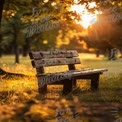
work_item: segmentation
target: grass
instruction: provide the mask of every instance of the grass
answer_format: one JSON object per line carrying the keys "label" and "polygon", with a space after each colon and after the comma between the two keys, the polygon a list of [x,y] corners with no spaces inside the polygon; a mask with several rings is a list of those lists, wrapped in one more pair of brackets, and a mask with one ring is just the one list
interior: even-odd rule
{"label": "grass", "polygon": [[[20,64],[14,64],[14,56],[3,56],[0,60],[0,67],[7,71],[19,73],[22,73],[30,76],[30,77],[6,79],[3,79],[2,75],[0,78],[0,110],[1,108],[0,115],[0,120],[4,122],[11,121],[9,122],[14,122],[18,121],[23,122],[28,122],[32,121],[37,122],[43,122],[45,121],[50,122],[54,122],[55,120],[55,112],[56,108],[62,107],[66,108],[70,106],[75,106],[82,114],[92,102],[94,107],[96,102],[97,103],[101,103],[98,105],[102,106],[102,104],[107,103],[108,103],[114,107],[119,107],[121,106],[122,98],[122,60],[120,59],[116,61],[107,61],[102,55],[98,58],[94,57],[96,56],[92,54],[80,54],[81,61],[82,63],[81,65],[77,65],[77,68],[84,68],[88,67],[93,68],[103,68],[103,67],[108,69],[108,72],[102,73],[104,74],[100,76],[100,82],[99,91],[95,92],[92,92],[88,89],[90,89],[90,81],[82,80],[78,80],[77,85],[77,89],[74,89],[71,94],[70,94],[66,96],[61,96],[62,86],[53,86],[55,85],[48,86],[48,92],[45,96],[43,95],[39,95],[38,93],[38,89],[37,80],[35,76],[36,72],[35,73],[35,69],[32,68],[29,57],[23,58],[25,57],[20,56]],[[53,68],[51,67],[46,69],[47,72],[54,71],[52,72],[62,71],[66,69],[65,65],[64,67],[57,67]],[[74,122],[82,119],[82,120],[86,121],[86,117],[84,120],[83,116],[79,116],[78,118],[71,120]],[[82,112],[80,109],[78,108],[82,108]],[[88,105],[86,106],[83,108],[84,105]],[[114,105],[111,103],[115,103]],[[88,115],[87,118],[88,120]]]}

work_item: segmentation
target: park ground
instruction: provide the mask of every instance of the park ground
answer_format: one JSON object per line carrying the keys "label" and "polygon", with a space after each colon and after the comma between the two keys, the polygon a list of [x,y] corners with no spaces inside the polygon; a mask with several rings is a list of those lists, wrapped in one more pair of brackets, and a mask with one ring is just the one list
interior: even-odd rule
{"label": "park ground", "polygon": [[[118,59],[114,61],[113,60],[109,61],[104,57],[101,54],[99,58],[96,58],[94,54],[82,54],[81,52],[80,57],[82,64],[77,66],[77,68],[105,68],[109,69],[100,76],[100,84],[98,92],[90,92],[90,82],[85,80],[79,80],[77,83],[77,88],[72,91],[73,92],[66,96],[61,95],[62,90],[62,86],[56,86],[52,85],[48,86],[48,93],[45,95],[39,95],[38,92],[37,80],[35,76],[35,69],[32,68],[29,57],[24,57],[20,56],[20,64],[14,64],[14,56],[10,56],[6,55],[0,58],[0,68],[1,68],[9,72],[21,73],[27,75],[27,77],[16,77],[9,79],[4,79],[4,76],[0,76],[0,122],[56,122],[56,110],[65,110],[74,108],[75,112],[79,112],[79,115],[75,118],[73,118],[69,121],[74,122],[114,122],[118,122],[122,121],[122,59]],[[55,72],[61,70],[61,71],[66,70],[66,66],[61,68],[57,67],[54,68],[50,67],[50,69],[46,69],[47,72]],[[71,110],[63,114],[63,118],[69,118],[72,114]]]}

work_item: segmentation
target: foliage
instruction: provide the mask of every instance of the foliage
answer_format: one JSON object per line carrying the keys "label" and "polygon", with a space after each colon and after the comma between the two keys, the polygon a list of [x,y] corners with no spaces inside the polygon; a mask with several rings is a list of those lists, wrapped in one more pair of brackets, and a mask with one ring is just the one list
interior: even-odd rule
{"label": "foliage", "polygon": [[[114,4],[109,4],[105,6],[107,8],[101,8],[102,12],[103,13],[98,15],[98,19],[97,23],[96,23],[90,28],[89,29],[89,39],[94,40],[96,41],[93,41],[93,45],[91,44],[93,47],[94,43],[95,43],[98,49],[99,48],[114,48],[112,47],[120,48],[121,43],[122,41],[121,42],[122,36],[121,38],[122,21],[119,17],[118,19],[118,15],[121,14],[122,7],[120,5],[122,4],[120,4],[121,2],[117,4],[117,2],[112,3]],[[109,18],[110,17],[112,18]]]}
{"label": "foliage", "polygon": [[[107,16],[104,12],[104,10],[108,9],[114,6],[117,6],[121,11],[122,3],[122,2],[118,0],[106,0],[102,1],[96,0],[91,0],[93,1],[91,2],[96,2],[97,6],[90,8],[90,4],[89,4],[91,1],[87,0],[77,0],[77,2],[73,0],[46,0],[27,0],[29,1],[23,0],[5,0],[4,8],[3,13],[3,22],[5,19],[6,26],[5,24],[4,29],[5,27],[7,32],[5,32],[2,43],[1,42],[2,47],[8,51],[5,47],[7,46],[11,47],[12,38],[11,34],[7,35],[8,29],[10,33],[10,30],[6,27],[9,26],[10,22],[14,24],[18,30],[16,41],[19,48],[20,46],[24,53],[25,52],[29,51],[31,49],[39,49],[43,50],[44,49],[48,49],[57,47],[56,44],[56,39],[58,35],[58,31],[62,30],[63,34],[61,40],[63,44],[63,38],[67,39],[65,32],[66,33],[67,33],[71,31],[71,29],[78,31],[78,29],[74,23],[75,21],[73,20],[78,20],[80,19],[79,14],[78,14],[74,11],[70,11],[71,4],[72,5],[81,5],[85,4],[85,5],[89,12],[94,13],[95,11],[96,10],[101,11],[105,14],[100,14],[101,17]],[[102,25],[98,23],[92,26],[94,27],[89,29],[89,36],[78,35],[76,36],[81,36],[80,40],[84,40],[88,43],[88,47],[93,47],[93,48],[105,50],[106,48],[110,48],[114,47],[121,48],[121,27],[121,23],[119,20],[119,23],[115,23],[114,27],[116,26],[116,28],[111,28],[111,24],[106,24]],[[30,26],[39,23],[40,25],[44,25],[48,22],[47,21],[52,23],[59,22],[59,28],[54,29],[32,34],[32,36],[27,39],[26,37],[27,35],[24,30],[28,28]],[[76,40],[78,39],[74,38],[68,38],[70,40],[69,44],[71,45],[76,44],[74,45],[79,45]],[[83,28],[80,28],[81,33],[83,30]],[[107,28],[105,32],[104,28]],[[70,43],[70,42],[74,42],[75,43]],[[74,25],[71,27],[69,26]],[[41,45],[41,47],[38,46]],[[45,19],[48,18],[47,20]],[[77,25],[80,26],[82,25]],[[73,46],[68,46],[71,47]]]}

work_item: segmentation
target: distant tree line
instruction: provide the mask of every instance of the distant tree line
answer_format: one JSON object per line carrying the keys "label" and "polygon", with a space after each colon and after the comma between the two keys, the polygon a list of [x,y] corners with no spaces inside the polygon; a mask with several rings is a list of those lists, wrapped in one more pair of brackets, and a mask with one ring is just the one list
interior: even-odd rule
{"label": "distant tree line", "polygon": [[[0,32],[0,57],[2,54],[2,52],[15,54],[15,62],[19,64],[19,56],[20,52],[24,56],[26,56],[30,50],[48,50],[56,47],[57,42],[56,41],[58,36],[59,38],[59,45],[61,42],[62,46],[60,47],[70,49],[76,47],[77,50],[80,50],[80,46],[77,40],[80,39],[80,40],[84,40],[87,44],[88,48],[94,48],[99,56],[99,51],[105,52],[107,49],[109,53],[109,58],[111,49],[116,48],[120,50],[121,52],[122,48],[122,36],[121,32],[122,28],[122,21],[120,18],[118,22],[99,24],[101,23],[96,23],[92,26],[93,27],[88,29],[88,34],[87,36],[75,35],[75,33],[72,37],[72,34],[66,35],[71,30],[76,30],[76,34],[77,33],[84,31],[82,27],[77,27],[80,25],[74,24],[74,18],[78,20],[79,20],[79,16],[76,12],[72,11],[68,11],[68,8],[72,5],[76,4],[80,4],[81,5],[85,3],[86,4],[86,8],[92,13],[96,10],[100,10],[100,8],[102,8],[103,14],[99,14],[99,18],[113,14],[113,13],[108,14],[105,10],[115,6],[117,6],[117,11],[121,12],[122,6],[122,2],[118,0],[102,0],[104,1],[96,0],[92,0],[92,2],[96,2],[97,6],[93,8],[89,8],[88,4],[89,4],[90,0],[80,0],[76,3],[75,1],[69,0],[59,0],[61,1],[54,0],[48,0],[46,3],[45,0],[26,0],[28,1],[22,0],[0,0],[0,21],[1,25]],[[40,21],[43,17],[48,15],[53,16],[49,21],[51,22],[62,21],[61,26],[60,24],[59,28],[46,31],[35,34],[28,38],[26,38],[25,25],[32,25],[32,23],[37,22],[39,21],[40,23],[45,21]],[[32,11],[34,7],[40,8],[48,8],[47,10],[42,13],[40,11],[36,12],[41,14],[36,14],[35,18],[33,18],[32,13],[33,15]],[[60,30],[63,32],[59,34]],[[101,20],[102,22],[102,19],[98,19]]]}

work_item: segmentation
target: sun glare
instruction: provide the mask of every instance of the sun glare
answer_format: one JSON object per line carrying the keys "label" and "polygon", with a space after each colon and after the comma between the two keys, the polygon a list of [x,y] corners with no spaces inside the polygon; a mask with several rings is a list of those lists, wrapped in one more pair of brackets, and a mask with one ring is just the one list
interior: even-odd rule
{"label": "sun glare", "polygon": [[75,11],[79,14],[80,14],[86,11],[85,6],[86,5],[72,5],[71,7],[71,11]]}
{"label": "sun glare", "polygon": [[89,2],[89,8],[92,8],[97,6],[95,2],[91,2],[90,4]]}
{"label": "sun glare", "polygon": [[95,14],[84,14],[81,16],[82,20],[81,22],[80,22],[85,29],[87,29],[90,25],[94,24],[97,20],[97,18]]}
{"label": "sun glare", "polygon": [[[85,6],[86,5],[73,5],[72,7],[71,5],[71,9],[72,11],[76,11],[76,13],[78,13],[81,17],[81,21],[76,21],[76,23],[80,24],[86,29],[91,25],[95,23],[97,20],[97,15],[96,17],[97,13],[96,11],[95,14],[89,13]],[[89,2],[89,7],[91,8],[96,7],[96,3],[95,2],[91,2],[90,4]]]}

